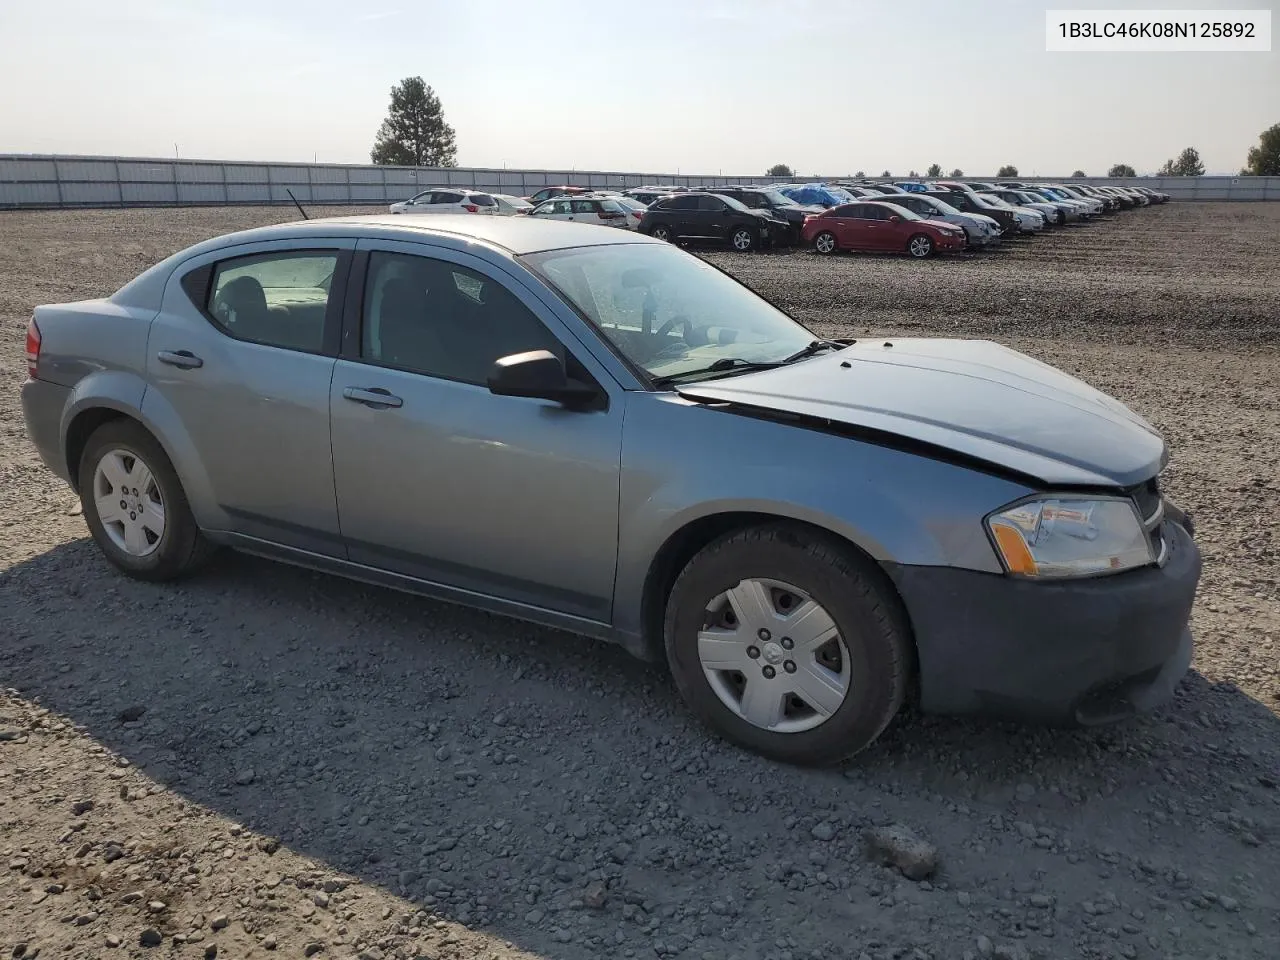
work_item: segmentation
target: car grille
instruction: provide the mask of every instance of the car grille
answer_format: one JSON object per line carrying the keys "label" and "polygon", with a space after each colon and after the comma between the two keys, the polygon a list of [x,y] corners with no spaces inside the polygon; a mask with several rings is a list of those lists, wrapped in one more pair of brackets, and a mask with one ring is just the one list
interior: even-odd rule
{"label": "car grille", "polygon": [[1143,525],[1155,556],[1159,565],[1163,565],[1166,558],[1168,549],[1164,534],[1165,514],[1163,496],[1156,476],[1141,484],[1129,488],[1125,491],[1135,503],[1143,520]]}

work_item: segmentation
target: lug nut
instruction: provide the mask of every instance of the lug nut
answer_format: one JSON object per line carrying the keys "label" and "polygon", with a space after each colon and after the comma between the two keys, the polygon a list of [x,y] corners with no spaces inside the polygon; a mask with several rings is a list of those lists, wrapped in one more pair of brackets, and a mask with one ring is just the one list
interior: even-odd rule
{"label": "lug nut", "polygon": [[760,650],[754,646],[749,646],[746,651],[749,658],[754,659],[759,658],[760,654]]}
{"label": "lug nut", "polygon": [[772,666],[765,666],[763,669],[763,676],[767,679],[773,679],[777,673]]}
{"label": "lug nut", "polygon": [[794,641],[788,637],[784,637],[781,641],[781,645],[784,649],[789,650],[793,649],[794,645]]}
{"label": "lug nut", "polygon": [[772,638],[769,630],[765,628],[761,628],[758,632],[758,638],[763,642],[767,642]]}
{"label": "lug nut", "polygon": [[784,669],[787,673],[792,674],[796,672],[796,664],[792,660],[788,660],[784,662]]}

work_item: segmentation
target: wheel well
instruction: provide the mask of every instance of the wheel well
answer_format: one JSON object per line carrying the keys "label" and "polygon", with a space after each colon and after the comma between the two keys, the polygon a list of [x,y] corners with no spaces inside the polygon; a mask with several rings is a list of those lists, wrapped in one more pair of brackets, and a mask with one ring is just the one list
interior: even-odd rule
{"label": "wheel well", "polygon": [[[664,628],[666,600],[677,577],[692,558],[705,547],[719,538],[748,528],[772,524],[783,524],[800,532],[835,542],[861,559],[864,568],[877,578],[884,589],[902,608],[904,623],[910,624],[910,619],[895,584],[876,560],[850,540],[819,525],[766,513],[750,512],[727,512],[700,518],[676,531],[661,547],[651,563],[645,581],[642,597],[642,616],[643,648],[648,658],[658,662],[665,662]],[[914,637],[910,640],[914,656]]]}
{"label": "wheel well", "polygon": [[66,459],[71,486],[78,494],[79,490],[79,469],[80,461],[89,438],[101,425],[115,420],[134,419],[115,409],[98,407],[85,410],[76,415],[68,427],[66,442]]}

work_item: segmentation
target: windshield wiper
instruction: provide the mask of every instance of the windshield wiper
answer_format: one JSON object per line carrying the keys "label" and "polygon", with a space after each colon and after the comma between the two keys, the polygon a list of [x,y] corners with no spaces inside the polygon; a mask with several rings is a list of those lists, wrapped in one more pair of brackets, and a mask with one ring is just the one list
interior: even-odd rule
{"label": "windshield wiper", "polygon": [[788,364],[812,356],[825,349],[842,349],[845,344],[827,340],[813,340],[803,348],[782,360],[780,364]]}
{"label": "windshield wiper", "polygon": [[661,387],[670,385],[688,378],[706,374],[714,374],[732,371],[740,371],[745,372],[750,370],[769,369],[780,366],[781,362],[759,362],[747,361],[740,358],[727,357],[719,359],[707,366],[693,369],[653,379],[653,385]]}
{"label": "windshield wiper", "polygon": [[661,387],[702,375],[772,369],[806,358],[826,349],[841,349],[847,345],[838,341],[824,340],[814,340],[798,351],[779,361],[749,361],[734,357],[720,358],[707,366],[653,379],[654,385]]}

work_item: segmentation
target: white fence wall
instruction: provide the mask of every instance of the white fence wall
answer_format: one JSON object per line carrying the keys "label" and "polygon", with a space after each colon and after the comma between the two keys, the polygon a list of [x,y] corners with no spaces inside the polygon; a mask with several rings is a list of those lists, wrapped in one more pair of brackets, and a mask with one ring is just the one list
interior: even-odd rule
{"label": "white fence wall", "polygon": [[[757,176],[712,176],[590,171],[401,167],[358,165],[260,163],[143,158],[0,154],[0,208],[91,207],[178,205],[290,204],[289,190],[301,204],[379,205],[403,199],[427,187],[448,185],[526,196],[545,186],[564,184],[617,189],[653,184],[693,186],[767,182],[772,178]],[[1146,185],[1169,193],[1177,200],[1280,200],[1280,177],[1145,177],[1128,179],[1084,178],[1081,183]],[[798,178],[806,181],[842,179],[835,176]],[[1034,178],[1071,182],[1071,178]]]}

